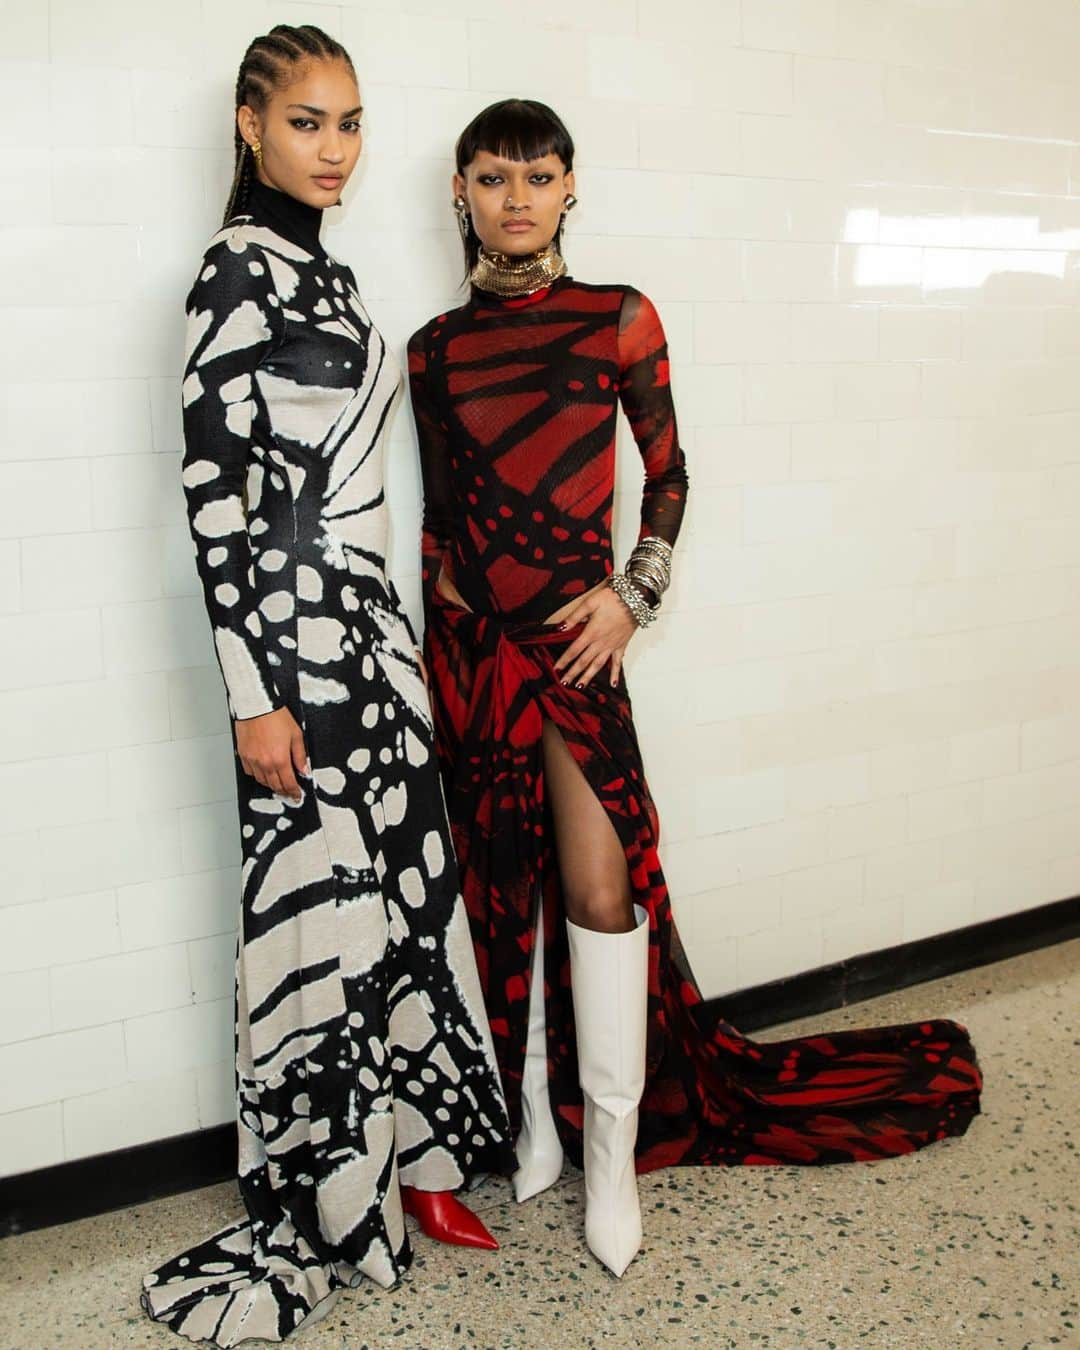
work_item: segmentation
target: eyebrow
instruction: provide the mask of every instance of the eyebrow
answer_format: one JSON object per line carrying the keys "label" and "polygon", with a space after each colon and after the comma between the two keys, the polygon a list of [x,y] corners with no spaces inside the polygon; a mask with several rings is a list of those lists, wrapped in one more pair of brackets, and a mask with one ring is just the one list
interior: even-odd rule
{"label": "eyebrow", "polygon": [[[310,105],[299,103],[292,103],[286,106],[292,108],[299,108],[320,116],[327,115],[326,110]],[[363,111],[362,105],[359,105],[354,108],[347,110],[340,115],[343,117],[351,117]]]}

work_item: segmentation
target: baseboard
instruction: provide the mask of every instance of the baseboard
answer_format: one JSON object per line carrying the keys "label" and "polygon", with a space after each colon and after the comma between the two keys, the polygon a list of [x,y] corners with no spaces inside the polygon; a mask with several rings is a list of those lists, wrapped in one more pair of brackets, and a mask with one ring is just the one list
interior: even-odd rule
{"label": "baseboard", "polygon": [[0,1238],[125,1207],[224,1181],[235,1174],[237,1157],[237,1129],[230,1123],[10,1176],[0,1179]]}
{"label": "baseboard", "polygon": [[[739,1029],[752,1031],[799,1017],[816,1014],[1080,936],[1080,896],[831,964],[785,979],[742,990],[711,1001]],[[227,1180],[235,1173],[238,1140],[232,1123],[0,1179],[0,1238],[78,1219]]]}
{"label": "baseboard", "polygon": [[1080,936],[1080,897],[1074,897],[844,960],[790,977],[727,994],[709,1002],[745,1033],[860,1002],[867,999],[1051,945]]}

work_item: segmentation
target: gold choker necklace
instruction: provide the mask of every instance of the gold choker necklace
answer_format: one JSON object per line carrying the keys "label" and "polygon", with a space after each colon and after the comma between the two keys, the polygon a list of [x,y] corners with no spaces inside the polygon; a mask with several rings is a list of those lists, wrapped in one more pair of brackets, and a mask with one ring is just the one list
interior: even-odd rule
{"label": "gold choker necklace", "polygon": [[526,296],[548,285],[567,272],[565,261],[552,240],[543,250],[521,257],[487,250],[481,245],[478,260],[470,274],[472,285],[503,298]]}

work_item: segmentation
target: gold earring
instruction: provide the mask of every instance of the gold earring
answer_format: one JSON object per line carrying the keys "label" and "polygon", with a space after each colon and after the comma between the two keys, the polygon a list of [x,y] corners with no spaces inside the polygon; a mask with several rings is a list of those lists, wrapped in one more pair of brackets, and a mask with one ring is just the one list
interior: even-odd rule
{"label": "gold earring", "polygon": [[460,194],[453,199],[453,204],[458,216],[458,223],[462,239],[467,241],[469,229],[469,215],[466,201]]}
{"label": "gold earring", "polygon": [[260,140],[255,140],[250,146],[251,151],[255,160],[256,166],[262,168],[262,149]]}
{"label": "gold earring", "polygon": [[564,216],[570,212],[578,202],[577,197],[572,193],[567,195],[564,201],[563,214]]}

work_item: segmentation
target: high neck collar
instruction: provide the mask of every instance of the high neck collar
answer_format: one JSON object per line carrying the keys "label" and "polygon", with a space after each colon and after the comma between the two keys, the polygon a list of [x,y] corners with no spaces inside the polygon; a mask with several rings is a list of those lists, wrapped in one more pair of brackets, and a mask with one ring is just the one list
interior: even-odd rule
{"label": "high neck collar", "polygon": [[474,310],[504,311],[529,308],[541,304],[553,293],[573,281],[569,273],[564,273],[548,284],[523,296],[501,297],[474,284],[470,286],[470,303]]}
{"label": "high neck collar", "polygon": [[287,193],[264,184],[256,178],[251,183],[248,196],[247,210],[257,223],[265,225],[307,251],[316,255],[324,254],[319,235],[324,208],[308,205]]}
{"label": "high neck collar", "polygon": [[476,263],[471,270],[470,279],[475,288],[503,299],[524,298],[542,289],[548,289],[554,280],[566,273],[566,264],[554,240],[541,249],[527,255],[511,255],[480,246]]}

